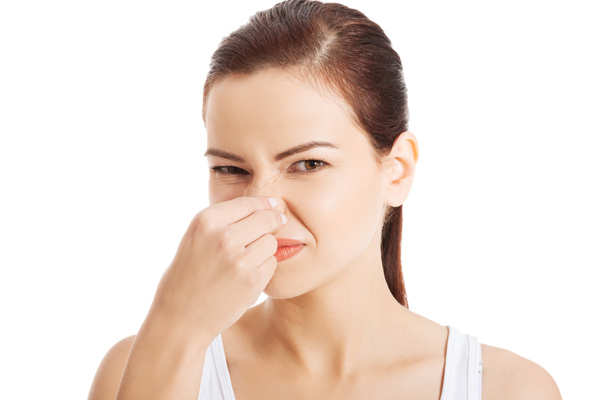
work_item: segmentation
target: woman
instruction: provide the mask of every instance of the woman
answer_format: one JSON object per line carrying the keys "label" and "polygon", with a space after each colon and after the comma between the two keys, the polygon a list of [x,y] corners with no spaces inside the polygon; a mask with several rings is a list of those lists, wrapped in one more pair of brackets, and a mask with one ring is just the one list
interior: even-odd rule
{"label": "woman", "polygon": [[[210,167],[209,206],[194,217],[159,285],[150,310],[138,333],[115,344],[103,359],[91,388],[90,399],[174,398],[181,399],[316,399],[561,399],[552,377],[538,365],[503,349],[477,343],[476,339],[409,311],[400,264],[402,207],[411,187],[419,154],[416,136],[408,130],[408,111],[401,62],[381,28],[359,12],[335,3],[288,0],[252,17],[249,23],[225,38],[214,55],[205,85],[203,115],[207,132],[207,159]],[[265,302],[250,308],[262,291],[269,296]]]}

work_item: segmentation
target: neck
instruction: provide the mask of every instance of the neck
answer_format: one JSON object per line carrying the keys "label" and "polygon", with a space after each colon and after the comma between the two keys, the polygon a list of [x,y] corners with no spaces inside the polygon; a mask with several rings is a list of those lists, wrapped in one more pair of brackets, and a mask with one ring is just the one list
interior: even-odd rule
{"label": "neck", "polygon": [[281,356],[311,375],[343,377],[351,375],[355,369],[370,363],[379,364],[390,354],[384,343],[377,347],[377,337],[387,337],[386,332],[393,336],[400,335],[409,313],[392,295],[385,280],[379,247],[379,241],[374,241],[361,259],[343,269],[339,275],[323,285],[300,296],[287,299],[270,298],[256,307],[258,321],[256,325],[262,348],[273,355]]}

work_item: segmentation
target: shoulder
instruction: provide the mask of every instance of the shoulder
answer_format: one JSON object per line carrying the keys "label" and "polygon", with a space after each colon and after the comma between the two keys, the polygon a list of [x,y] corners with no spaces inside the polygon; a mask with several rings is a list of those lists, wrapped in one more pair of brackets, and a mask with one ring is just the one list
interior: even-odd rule
{"label": "shoulder", "polygon": [[482,383],[482,400],[502,400],[506,399],[517,400],[562,400],[560,393],[554,380],[547,371],[537,364],[508,350],[492,346],[482,344],[482,362],[483,366]]}
{"label": "shoulder", "polygon": [[116,343],[109,349],[104,357],[101,361],[95,376],[89,393],[88,400],[115,399],[121,379],[130,350],[136,335],[132,335],[121,340]]}

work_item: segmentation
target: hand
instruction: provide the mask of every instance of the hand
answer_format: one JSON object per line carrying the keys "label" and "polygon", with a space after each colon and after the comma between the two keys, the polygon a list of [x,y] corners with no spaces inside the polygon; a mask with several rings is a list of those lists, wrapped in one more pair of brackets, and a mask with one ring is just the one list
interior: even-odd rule
{"label": "hand", "polygon": [[239,197],[207,207],[195,215],[183,237],[172,262],[163,275],[157,289],[150,313],[166,317],[170,324],[183,328],[189,334],[207,338],[211,341],[233,324],[255,303],[275,272],[277,261],[274,256],[278,246],[276,238],[270,233],[282,225],[284,216],[274,209],[267,197]]}

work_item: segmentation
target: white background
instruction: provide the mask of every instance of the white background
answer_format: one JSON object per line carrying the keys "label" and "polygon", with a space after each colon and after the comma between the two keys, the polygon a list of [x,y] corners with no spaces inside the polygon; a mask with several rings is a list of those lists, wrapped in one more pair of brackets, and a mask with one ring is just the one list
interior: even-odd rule
{"label": "white background", "polygon": [[[202,88],[210,57],[221,39],[242,24],[256,11],[273,6],[274,1],[205,2],[193,1],[4,1],[0,6],[0,304],[1,310],[0,399],[85,398],[101,358],[116,341],[137,332],[151,302],[157,285],[193,215],[208,205],[204,126],[201,119]],[[595,323],[598,319],[597,270],[600,266],[598,194],[599,96],[598,24],[592,1],[418,1],[345,1],[382,26],[403,60],[411,110],[410,127],[419,140],[421,153],[413,189],[404,209],[403,264],[411,310],[478,337],[481,342],[509,349],[544,366],[556,380],[566,400],[596,397],[600,354]]]}

